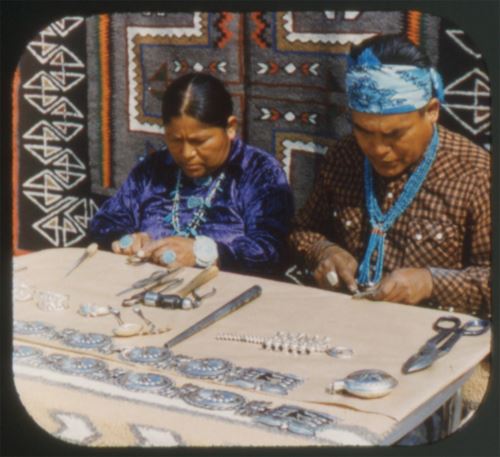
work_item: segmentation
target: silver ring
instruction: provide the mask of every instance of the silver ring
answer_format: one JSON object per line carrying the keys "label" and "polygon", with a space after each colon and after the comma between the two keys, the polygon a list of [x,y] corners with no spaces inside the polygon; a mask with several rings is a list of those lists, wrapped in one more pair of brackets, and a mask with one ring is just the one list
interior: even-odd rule
{"label": "silver ring", "polygon": [[119,246],[121,249],[125,249],[129,247],[133,244],[133,236],[129,234],[122,236],[119,241]]}
{"label": "silver ring", "polygon": [[168,264],[173,263],[176,259],[176,253],[172,250],[169,249],[164,252],[161,257],[163,263]]}
{"label": "silver ring", "polygon": [[334,287],[339,284],[339,279],[337,273],[333,270],[332,270],[327,273],[326,278],[332,287]]}

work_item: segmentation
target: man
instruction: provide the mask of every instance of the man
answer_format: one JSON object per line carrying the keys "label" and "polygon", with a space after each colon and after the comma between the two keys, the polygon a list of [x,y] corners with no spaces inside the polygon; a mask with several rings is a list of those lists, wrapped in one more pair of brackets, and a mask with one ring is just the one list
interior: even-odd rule
{"label": "man", "polygon": [[351,112],[353,133],[340,141],[326,156],[313,190],[304,208],[298,213],[290,239],[292,248],[312,273],[319,286],[353,292],[369,289],[368,298],[410,304],[426,305],[490,318],[491,299],[490,268],[491,261],[490,158],[488,153],[465,138],[438,125],[439,112],[443,94],[441,79],[422,52],[402,36],[387,35],[373,38],[354,48],[349,58],[346,80],[348,102]]}

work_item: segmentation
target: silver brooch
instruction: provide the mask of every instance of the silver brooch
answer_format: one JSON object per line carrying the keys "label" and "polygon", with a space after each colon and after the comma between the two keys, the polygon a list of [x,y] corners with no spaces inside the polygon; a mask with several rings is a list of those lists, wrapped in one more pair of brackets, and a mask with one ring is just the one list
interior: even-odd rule
{"label": "silver brooch", "polygon": [[177,368],[180,372],[189,377],[198,378],[216,378],[221,377],[225,374],[230,371],[232,367],[231,363],[222,359],[210,358],[204,359],[195,359],[179,365]]}
{"label": "silver brooch", "polygon": [[191,384],[188,384],[181,387],[179,393],[182,399],[187,403],[200,408],[215,410],[228,410],[235,409],[242,406],[245,402],[244,396],[228,391],[200,388]]}
{"label": "silver brooch", "polygon": [[272,410],[264,415],[257,416],[255,420],[259,423],[269,426],[274,427],[294,433],[307,436],[314,436],[316,432],[323,429],[334,425],[338,420],[333,416],[319,413],[294,406],[284,405]]}
{"label": "silver brooch", "polygon": [[382,397],[390,393],[397,385],[398,381],[389,374],[381,370],[373,369],[366,369],[353,372],[343,379],[333,381],[327,389],[328,393],[334,394],[340,391],[345,391],[352,395],[364,398],[375,398]]}

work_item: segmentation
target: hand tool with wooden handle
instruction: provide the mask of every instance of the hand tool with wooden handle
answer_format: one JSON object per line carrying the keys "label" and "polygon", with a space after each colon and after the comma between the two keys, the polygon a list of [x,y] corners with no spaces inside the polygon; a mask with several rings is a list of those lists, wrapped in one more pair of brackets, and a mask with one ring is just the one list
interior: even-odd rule
{"label": "hand tool with wooden handle", "polygon": [[190,281],[180,290],[175,294],[183,298],[190,294],[194,290],[200,287],[212,279],[216,277],[219,272],[217,265],[212,265],[204,269]]}
{"label": "hand tool with wooden handle", "polygon": [[75,263],[65,275],[66,278],[71,272],[72,272],[85,260],[93,256],[98,250],[98,245],[97,243],[93,243],[86,247],[83,254]]}

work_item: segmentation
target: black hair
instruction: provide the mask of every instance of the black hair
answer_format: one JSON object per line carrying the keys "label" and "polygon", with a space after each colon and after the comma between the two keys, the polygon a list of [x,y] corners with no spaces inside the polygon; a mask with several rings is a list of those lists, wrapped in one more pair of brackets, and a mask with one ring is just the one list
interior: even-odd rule
{"label": "black hair", "polygon": [[162,103],[162,118],[164,125],[168,124],[172,118],[186,114],[206,124],[218,127],[226,127],[228,119],[233,114],[233,105],[231,97],[224,85],[220,80],[206,73],[189,73],[178,78],[169,84],[163,96]]}
{"label": "black hair", "polygon": [[382,64],[403,65],[411,65],[419,67],[428,68],[432,66],[429,58],[421,49],[416,46],[407,38],[403,35],[399,34],[389,34],[387,35],[381,35],[370,38],[355,46],[351,50],[351,57],[356,58],[367,48],[370,47],[374,55],[377,56]]}

